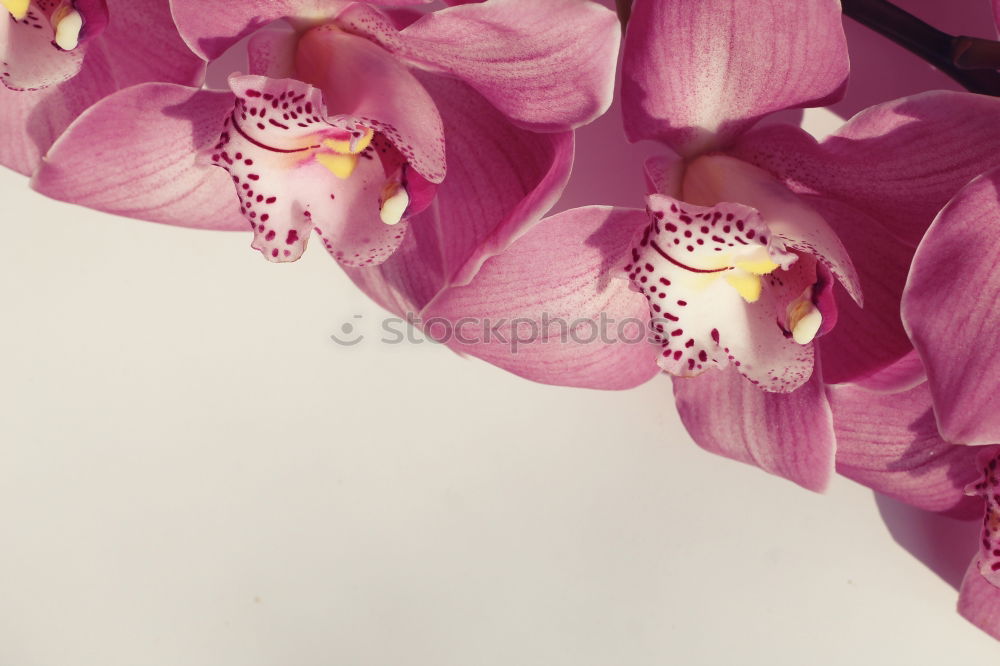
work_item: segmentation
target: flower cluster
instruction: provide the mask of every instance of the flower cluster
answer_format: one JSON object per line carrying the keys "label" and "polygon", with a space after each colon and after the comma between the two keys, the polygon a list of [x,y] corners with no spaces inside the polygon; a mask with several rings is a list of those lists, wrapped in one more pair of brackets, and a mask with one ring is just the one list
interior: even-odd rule
{"label": "flower cluster", "polygon": [[[573,130],[605,113],[612,101],[621,34],[619,17],[593,0],[450,0],[434,11],[423,0],[1,0],[1,164],[31,177],[31,186],[47,196],[127,217],[192,228],[249,232],[252,247],[270,262],[292,262],[318,242],[368,296],[398,316],[421,321],[633,321],[649,331],[628,345],[618,337],[548,339],[546,331],[514,349],[506,336],[449,337],[447,345],[533,381],[619,391],[669,373],[681,418],[697,445],[820,492],[836,472],[925,510],[983,519],[983,534],[960,592],[960,612],[1000,639],[1000,373],[1000,285],[995,268],[1000,250],[1000,98],[971,92],[927,92],[866,108],[822,141],[779,119],[759,122],[781,111],[830,105],[843,96],[850,68],[839,0],[633,0],[624,37],[620,96],[627,140],[659,142],[663,153],[645,162],[647,197],[632,208],[587,206],[544,217],[559,197],[573,167]],[[205,85],[207,67],[221,67],[235,52],[245,63],[220,90]]]}

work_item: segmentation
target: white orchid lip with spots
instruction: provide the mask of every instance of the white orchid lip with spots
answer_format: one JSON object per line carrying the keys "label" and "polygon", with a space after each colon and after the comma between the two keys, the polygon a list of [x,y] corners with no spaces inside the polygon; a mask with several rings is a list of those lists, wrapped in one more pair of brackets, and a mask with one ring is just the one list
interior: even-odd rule
{"label": "white orchid lip with spots", "polygon": [[0,42],[4,52],[0,64],[0,81],[10,90],[35,90],[56,84],[73,77],[80,70],[88,43],[100,35],[108,25],[108,8],[105,0],[0,0],[0,6],[7,10],[9,20],[0,22]]}
{"label": "white orchid lip with spots", "polygon": [[[231,74],[228,92],[159,84],[139,85],[96,104],[65,133],[34,180],[35,187],[47,195],[124,215],[184,226],[252,231],[252,247],[271,262],[292,262],[302,255],[312,237],[346,268],[364,268],[382,264],[407,242],[413,221],[437,199],[452,161],[462,165],[444,197],[460,209],[490,208],[483,220],[460,220],[438,209],[421,221],[424,227],[410,243],[446,256],[422,257],[422,271],[458,273],[506,243],[534,219],[536,203],[554,198],[563,183],[553,176],[570,168],[567,131],[600,115],[610,104],[620,28],[613,12],[591,1],[551,0],[543,8],[531,0],[488,0],[421,14],[383,12],[379,2],[172,0],[172,10],[182,35],[197,54],[213,59],[248,34],[248,71]],[[472,159],[493,170],[489,183],[471,182]],[[146,161],[146,144],[168,152],[153,169]],[[262,25],[283,20],[285,29],[257,31]],[[527,200],[522,204],[507,194],[521,191]],[[505,210],[493,212],[493,201],[504,202]]]}

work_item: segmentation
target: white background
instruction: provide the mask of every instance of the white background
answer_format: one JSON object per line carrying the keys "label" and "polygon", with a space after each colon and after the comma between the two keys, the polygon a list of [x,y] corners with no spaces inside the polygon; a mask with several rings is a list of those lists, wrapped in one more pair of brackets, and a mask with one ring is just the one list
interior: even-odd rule
{"label": "white background", "polygon": [[[122,219],[43,199],[29,190],[22,176],[0,172],[3,235],[0,244],[0,341],[4,359],[0,380],[0,666],[557,666],[747,664],[989,663],[1000,651],[995,643],[955,614],[956,584],[976,542],[976,526],[917,513],[839,478],[825,497],[699,450],[681,428],[664,378],[631,392],[605,393],[538,386],[430,344],[389,346],[377,343],[379,310],[361,296],[317,244],[296,265],[270,265],[249,249],[250,235],[196,232]],[[610,171],[640,188],[638,148],[612,158],[584,131],[581,155],[604,154]],[[353,348],[338,347],[328,336],[350,321],[369,337]],[[606,201],[577,187],[562,206]],[[809,114],[814,127],[830,129],[829,117]]]}

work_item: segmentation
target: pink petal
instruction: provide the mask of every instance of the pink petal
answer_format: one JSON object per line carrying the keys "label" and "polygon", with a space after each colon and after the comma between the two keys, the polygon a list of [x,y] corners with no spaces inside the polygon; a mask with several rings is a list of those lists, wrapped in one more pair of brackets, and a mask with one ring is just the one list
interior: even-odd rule
{"label": "pink petal", "polygon": [[523,377],[543,383],[603,389],[626,389],[642,383],[656,375],[655,348],[646,341],[648,316],[643,298],[628,288],[628,282],[617,277],[632,234],[647,222],[642,211],[595,206],[569,210],[544,220],[502,253],[487,260],[468,285],[445,290],[425,310],[422,318],[429,333],[440,337],[428,323],[438,316],[451,323],[456,334],[446,341],[455,351],[472,355]]}
{"label": "pink petal", "polygon": [[659,139],[686,156],[724,145],[765,115],[782,109],[820,105],[839,99],[850,68],[838,1],[788,2],[784,0],[635,0],[625,40],[622,91],[624,122],[629,140]]}
{"label": "pink petal", "polygon": [[832,387],[828,396],[833,415],[837,442],[837,472],[884,494],[925,510],[973,516],[981,512],[981,503],[966,496],[964,487],[978,476],[974,450],[943,441],[937,430],[928,387],[924,382],[909,390],[892,394],[877,394],[852,386]]}
{"label": "pink petal", "polygon": [[486,259],[503,251],[554,204],[568,179],[573,153],[572,134],[537,134],[515,127],[485,99],[462,82],[422,73],[420,78],[441,111],[447,144],[448,176],[438,188],[437,199],[428,211],[411,218],[408,235],[394,256],[377,268],[349,271],[352,278],[375,300],[400,316],[418,312],[438,293],[449,286],[467,283]]}
{"label": "pink petal", "polygon": [[445,171],[445,149],[442,123],[437,107],[424,87],[399,60],[380,47],[363,38],[345,33],[334,27],[322,27],[311,30],[300,39],[296,56],[297,77],[323,90],[329,113],[350,116],[366,123],[388,138],[417,172],[432,182],[438,183],[443,179]]}
{"label": "pink petal", "polygon": [[821,491],[825,489],[833,472],[835,443],[832,419],[820,372],[813,373],[812,379],[793,392],[780,394],[762,391],[731,368],[721,372],[707,373],[697,378],[674,378],[674,390],[681,419],[696,443],[707,450],[729,458],[757,466],[771,473],[788,479],[810,490]]}
{"label": "pink petal", "polygon": [[933,218],[954,194],[974,177],[1000,165],[1000,99],[978,95],[941,91],[926,93],[878,105],[859,114],[819,145],[806,132],[787,126],[772,126],[758,129],[741,138],[730,153],[770,171],[796,191],[817,194],[848,203],[880,222],[889,232],[912,244],[917,244]]}
{"label": "pink petal", "polygon": [[1000,294],[997,264],[1000,259],[1000,202],[1000,169],[973,181],[946,206],[930,228],[916,253],[902,301],[902,315],[914,344],[925,364],[942,435],[949,441],[966,444],[987,444],[1000,442],[1000,395],[995,382],[1000,372],[1000,310],[997,305]]}
{"label": "pink petal", "polygon": [[759,211],[771,234],[781,238],[786,247],[811,254],[831,271],[859,306],[863,304],[863,298],[856,270],[843,244],[830,224],[804,201],[769,173],[744,161],[724,155],[711,155],[698,158],[688,165],[684,177],[684,200],[709,206],[720,201],[740,202]]}
{"label": "pink petal", "polygon": [[[845,292],[837,290],[835,296],[839,320],[837,325],[818,341],[823,361],[825,381],[831,384],[862,381],[893,364],[913,349],[903,327],[900,312],[901,297],[914,250],[913,246],[892,236],[877,222],[862,212],[843,202],[816,196],[803,195],[802,199],[823,217],[846,247],[860,280],[859,290],[866,296],[863,309]],[[920,367],[917,374],[924,374]]]}
{"label": "pink petal", "polygon": [[26,16],[18,21],[4,8],[0,6],[0,60],[2,64],[0,80],[6,88],[13,90],[36,90],[60,83],[73,77],[81,68],[86,50],[86,44],[66,52],[53,45],[53,29],[46,15],[36,5],[30,5]]}
{"label": "pink petal", "polygon": [[615,13],[595,3],[576,0],[495,0],[483,3],[470,3],[431,13],[400,32],[363,5],[357,5],[340,18],[344,24],[379,41],[383,46],[421,67],[464,80],[518,124],[539,131],[563,130],[586,124],[605,112],[611,103],[620,31]]}
{"label": "pink petal", "polygon": [[958,605],[958,612],[970,622],[994,638],[1000,640],[1000,589],[992,584],[983,577],[979,570],[976,559],[973,560],[965,574],[960,589]]}
{"label": "pink petal", "polygon": [[876,393],[892,393],[909,390],[926,381],[926,372],[919,356],[915,350],[911,350],[891,365],[861,379],[853,381],[851,385]]}
{"label": "pink petal", "polygon": [[190,52],[174,29],[169,9],[162,0],[108,0],[110,23],[99,37],[88,42],[86,58],[78,74],[68,81],[39,91],[11,93],[0,85],[0,99],[4,113],[0,115],[0,131],[6,139],[0,143],[0,163],[26,174],[33,172],[41,157],[66,127],[90,106],[117,89],[147,81],[160,81],[191,85],[199,84],[204,72],[204,63]]}
{"label": "pink petal", "polygon": [[[206,60],[212,60],[218,57],[242,38],[273,21],[286,17],[300,18],[317,24],[336,15],[352,2],[345,0],[238,0],[170,0],[171,8],[179,31],[192,50]],[[412,5],[425,4],[431,0],[365,0],[372,5]]]}
{"label": "pink petal", "polygon": [[228,93],[202,91],[174,84],[148,83],[122,90],[106,98],[83,113],[53,146],[32,182],[33,187],[47,196],[120,215],[181,226],[229,230],[247,228],[235,198],[231,196],[232,182],[223,170],[196,161],[196,152],[216,141],[224,118],[232,109],[233,96]]}
{"label": "pink petal", "polygon": [[[784,244],[765,226],[756,210],[740,204],[721,203],[711,207],[695,206],[664,195],[651,195],[647,200],[651,221],[633,244],[630,260],[625,268],[637,289],[647,297],[659,351],[658,365],[670,374],[686,377],[724,368],[732,362],[739,372],[765,390],[791,392],[807,380],[813,369],[813,347],[792,340],[786,306],[817,281],[815,263],[786,251]],[[763,258],[781,267],[758,279],[762,284],[759,297],[749,304],[729,281],[743,261],[760,262]]]}
{"label": "pink petal", "polygon": [[[360,148],[360,141],[372,132],[363,122],[348,116],[329,116],[321,91],[297,80],[233,75],[229,83],[236,96],[235,108],[220,128],[221,137],[211,150],[211,161],[229,172],[243,213],[254,231],[253,246],[269,260],[280,262],[295,261],[304,253],[311,231],[315,228],[327,250],[342,264],[354,266],[383,262],[400,244],[406,227],[381,222],[382,194],[390,178],[398,186],[406,179],[399,167],[401,160],[382,160],[380,153],[393,151],[378,135],[369,147]],[[355,162],[350,173],[337,175],[324,165],[323,159],[331,157]],[[326,144],[332,139],[346,145],[339,152]],[[347,146],[359,145],[358,149],[346,154]]]}
{"label": "pink petal", "polygon": [[295,53],[299,38],[295,32],[274,30],[262,30],[251,36],[247,43],[248,53],[248,69],[249,73],[275,78],[295,78]]}

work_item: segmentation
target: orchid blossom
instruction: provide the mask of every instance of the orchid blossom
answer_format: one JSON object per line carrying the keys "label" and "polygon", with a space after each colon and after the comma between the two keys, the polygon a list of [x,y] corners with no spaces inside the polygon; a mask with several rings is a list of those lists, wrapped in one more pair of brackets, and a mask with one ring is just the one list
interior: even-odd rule
{"label": "orchid blossom", "polygon": [[200,83],[204,73],[204,63],[188,49],[174,26],[167,0],[2,0],[0,10],[0,83],[0,103],[4,110],[0,131],[4,136],[0,150],[0,163],[27,175],[34,171],[42,156],[63,130],[92,104],[122,88],[148,81],[163,81],[189,85]]}
{"label": "orchid blossom", "polygon": [[[884,372],[913,350],[899,315],[901,295],[916,244],[942,205],[987,164],[1000,164],[999,100],[958,93],[929,93],[882,104],[862,112],[821,143],[791,125],[751,126],[772,111],[828,102],[843,89],[848,65],[837,3],[636,1],[625,40],[623,102],[628,137],[663,141],[677,153],[646,163],[650,192],[645,211],[591,207],[567,211],[545,220],[463,282],[434,294],[422,311],[423,317],[539,320],[544,315],[587,324],[600,318],[644,322],[651,328],[653,345],[612,339],[580,344],[550,330],[514,355],[503,341],[449,344],[537,382],[618,390],[640,384],[664,370],[676,376],[674,387],[680,415],[697,444],[714,452],[756,465],[818,491],[833,473],[836,438],[826,393],[827,384],[851,383],[889,390],[912,380],[912,376]],[[770,36],[766,43],[753,38],[765,30]]]}
{"label": "orchid blossom", "polygon": [[[497,0],[457,6],[424,15],[382,11],[373,3],[302,0],[233,3],[222,0],[173,0],[172,7],[181,34],[201,57],[213,59],[249,34],[249,73],[229,76],[229,92],[158,83],[136,86],[105,99],[79,118],[49,153],[33,185],[48,196],[135,218],[205,229],[252,229],[253,247],[272,262],[294,261],[300,257],[313,233],[333,257],[345,267],[368,267],[381,263],[407,243],[430,243],[454,256],[425,270],[456,270],[486,242],[501,242],[538,217],[520,217],[516,207],[540,187],[546,200],[556,195],[568,174],[572,153],[571,128],[596,118],[610,103],[619,29],[614,13],[592,2],[553,0],[542,10],[530,0]],[[279,19],[286,19],[292,30],[256,30]],[[436,200],[457,208],[454,215],[437,205],[417,219]],[[461,216],[480,205],[489,211],[475,218]]]}

